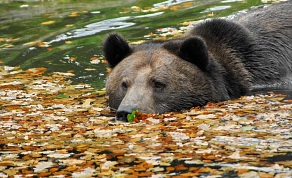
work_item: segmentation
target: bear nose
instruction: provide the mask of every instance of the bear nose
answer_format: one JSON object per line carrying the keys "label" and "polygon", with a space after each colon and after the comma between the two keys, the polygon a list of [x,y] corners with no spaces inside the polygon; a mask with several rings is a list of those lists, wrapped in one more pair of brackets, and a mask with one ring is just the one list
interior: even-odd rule
{"label": "bear nose", "polygon": [[127,122],[129,120],[127,118],[128,114],[132,114],[130,113],[132,112],[123,110],[119,111],[119,109],[116,113],[116,119],[119,120]]}

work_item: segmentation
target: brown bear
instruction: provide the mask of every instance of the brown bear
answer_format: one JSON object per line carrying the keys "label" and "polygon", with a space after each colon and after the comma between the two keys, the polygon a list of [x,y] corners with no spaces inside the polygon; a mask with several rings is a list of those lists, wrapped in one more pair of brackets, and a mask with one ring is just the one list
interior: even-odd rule
{"label": "brown bear", "polygon": [[197,25],[191,30],[181,37],[167,40],[155,40],[136,45],[129,45],[121,35],[115,33],[111,34],[104,40],[103,47],[104,55],[112,69],[106,80],[106,91],[109,96],[109,107],[117,109],[116,118],[127,121],[127,115],[135,110],[146,113],[161,113],[189,109],[194,106],[202,106],[210,101],[215,102],[237,98],[248,93],[253,87],[267,85],[280,82],[287,82],[292,73],[292,1],[260,8],[239,16],[233,20],[221,19],[207,20]]}

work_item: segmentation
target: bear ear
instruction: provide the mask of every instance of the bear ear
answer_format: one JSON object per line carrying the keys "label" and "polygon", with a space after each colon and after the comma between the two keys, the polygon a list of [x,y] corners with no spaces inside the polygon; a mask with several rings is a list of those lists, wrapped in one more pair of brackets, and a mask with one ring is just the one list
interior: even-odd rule
{"label": "bear ear", "polygon": [[121,35],[114,33],[110,34],[105,38],[105,39],[103,43],[103,52],[106,59],[108,61],[109,67],[113,68],[121,61],[127,56],[131,53],[131,49],[129,45],[125,39]]}
{"label": "bear ear", "polygon": [[201,39],[197,37],[193,37],[186,39],[181,45],[179,51],[179,56],[185,60],[194,64],[204,71],[206,70],[209,62],[208,52],[207,47],[204,41]]}

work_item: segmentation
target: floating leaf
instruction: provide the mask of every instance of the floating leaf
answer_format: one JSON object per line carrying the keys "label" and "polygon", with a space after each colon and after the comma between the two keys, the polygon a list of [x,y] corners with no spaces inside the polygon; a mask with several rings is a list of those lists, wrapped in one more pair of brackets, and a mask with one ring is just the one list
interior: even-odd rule
{"label": "floating leaf", "polygon": [[132,113],[127,115],[127,118],[128,122],[133,122],[136,116],[136,114],[138,111],[139,110],[135,110],[133,111],[132,112]]}
{"label": "floating leaf", "polygon": [[43,22],[40,24],[45,25],[50,25],[55,23],[55,21],[45,21],[47,22]]}
{"label": "floating leaf", "polygon": [[135,12],[140,12],[142,9],[140,7],[136,6],[132,6],[131,9]]}
{"label": "floating leaf", "polygon": [[69,60],[74,61],[77,59],[74,57],[70,57]]}
{"label": "floating leaf", "polygon": [[72,41],[65,41],[65,44],[72,44]]}
{"label": "floating leaf", "polygon": [[56,96],[58,98],[68,98],[68,96],[63,93]]}
{"label": "floating leaf", "polygon": [[42,42],[40,41],[35,44],[39,47],[49,47],[50,45],[46,42]]}
{"label": "floating leaf", "polygon": [[95,71],[97,69],[93,68],[86,68],[83,70],[90,71]]}
{"label": "floating leaf", "polygon": [[249,131],[255,128],[253,127],[255,126],[244,126],[243,128],[242,126],[242,131]]}
{"label": "floating leaf", "polygon": [[91,60],[90,63],[93,64],[99,64],[100,62],[100,60]]}
{"label": "floating leaf", "polygon": [[91,57],[90,60],[99,60],[99,58],[94,56],[95,57]]}
{"label": "floating leaf", "polygon": [[80,15],[76,12],[72,12],[69,16],[70,17],[76,17]]}

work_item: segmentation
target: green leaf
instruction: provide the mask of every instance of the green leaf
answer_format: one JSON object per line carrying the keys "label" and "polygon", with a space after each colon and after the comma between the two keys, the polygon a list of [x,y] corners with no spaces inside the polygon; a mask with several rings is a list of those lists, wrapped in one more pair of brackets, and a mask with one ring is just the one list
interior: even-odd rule
{"label": "green leaf", "polygon": [[58,95],[57,94],[56,98],[60,98],[60,99],[64,98],[68,98],[68,96],[67,96],[63,93]]}
{"label": "green leaf", "polygon": [[132,113],[127,115],[127,118],[128,122],[133,122],[136,116],[136,112],[138,112],[138,110],[134,110]]}
{"label": "green leaf", "polygon": [[253,129],[255,127],[253,126],[244,126],[243,128],[242,126],[242,131],[249,131]]}

